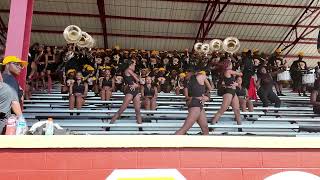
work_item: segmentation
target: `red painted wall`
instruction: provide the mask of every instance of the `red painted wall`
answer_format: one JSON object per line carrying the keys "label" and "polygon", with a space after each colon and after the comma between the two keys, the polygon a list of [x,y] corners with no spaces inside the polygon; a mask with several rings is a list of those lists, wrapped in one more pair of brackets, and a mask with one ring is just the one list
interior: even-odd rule
{"label": "red painted wall", "polygon": [[102,180],[116,168],[176,168],[189,180],[260,180],[274,173],[286,170],[300,170],[320,175],[320,149],[238,149],[196,148],[178,148],[174,149],[162,148],[152,148],[140,149],[124,148],[122,149],[0,149],[0,179],[7,180]]}

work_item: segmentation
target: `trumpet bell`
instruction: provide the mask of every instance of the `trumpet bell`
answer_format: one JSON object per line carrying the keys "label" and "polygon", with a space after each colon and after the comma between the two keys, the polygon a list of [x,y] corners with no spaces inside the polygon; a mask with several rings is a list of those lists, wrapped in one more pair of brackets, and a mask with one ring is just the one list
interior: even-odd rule
{"label": "trumpet bell", "polygon": [[223,50],[229,53],[233,53],[237,52],[240,48],[240,42],[237,38],[233,37],[230,37],[226,38],[223,42]]}
{"label": "trumpet bell", "polygon": [[214,52],[215,51],[220,51],[222,48],[222,44],[223,42],[219,39],[214,39],[212,40],[211,40],[209,44],[210,50]]}
{"label": "trumpet bell", "polygon": [[66,27],[63,33],[64,39],[69,43],[76,43],[80,40],[82,36],[82,32],[81,30],[78,26],[74,25],[70,25]]}
{"label": "trumpet bell", "polygon": [[202,48],[203,43],[199,43],[201,42],[197,43],[194,45],[194,48],[195,52],[200,53]]}

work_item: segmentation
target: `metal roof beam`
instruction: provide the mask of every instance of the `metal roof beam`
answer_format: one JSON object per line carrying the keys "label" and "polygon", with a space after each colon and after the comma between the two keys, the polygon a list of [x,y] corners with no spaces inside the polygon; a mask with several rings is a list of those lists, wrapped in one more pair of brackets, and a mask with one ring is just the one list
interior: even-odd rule
{"label": "metal roof beam", "polygon": [[[231,0],[227,0],[227,3],[225,3],[222,5],[220,4],[220,0],[211,0],[207,2],[207,5],[201,21],[196,37],[195,42],[200,41],[202,41],[203,42],[205,38],[208,34],[211,29],[216,22],[217,20],[223,12],[226,7]],[[218,8],[217,14],[216,12],[217,6]]]}
{"label": "metal roof beam", "polygon": [[[304,38],[311,33],[317,28],[315,27],[311,27],[313,23],[317,18],[320,15],[319,6],[316,10],[312,11],[311,10],[311,14],[308,14],[310,11],[310,8],[315,1],[316,0],[311,0],[309,4],[304,11],[300,16],[294,25],[286,35],[284,39],[282,41],[278,46],[277,48],[284,47],[281,49],[285,50],[289,48],[291,48],[286,52],[285,56],[288,55],[298,42],[303,38]],[[317,13],[313,18],[308,24],[306,28],[304,30],[299,36],[298,34],[298,25],[302,23],[308,19],[313,15],[316,13],[317,11]],[[290,44],[285,43],[285,42],[290,40],[293,37],[291,36],[295,36],[295,40],[289,43]],[[309,28],[311,28],[312,29],[308,31]]]}
{"label": "metal roof beam", "polygon": [[[141,38],[145,38],[164,39],[171,39],[190,40],[195,40],[195,37],[177,36],[164,36],[150,35],[146,35],[128,34],[110,33],[108,33],[108,36],[122,37]],[[262,39],[244,39],[239,38],[240,41],[247,42],[266,43],[272,43],[277,44],[281,42],[281,41],[272,40]],[[51,30],[37,30],[33,29],[32,32],[37,33],[45,33],[60,34],[63,32],[61,31],[55,30],[57,31]],[[298,42],[301,44],[317,44],[316,40],[313,41],[309,40],[308,41],[304,41]],[[90,34],[94,35],[98,35],[103,36],[103,33],[95,32],[87,32]],[[211,37],[206,37],[205,40],[209,40],[213,38]],[[291,43],[291,41],[287,41],[286,43]]]}
{"label": "metal roof beam", "polygon": [[[239,6],[264,7],[284,8],[301,9],[307,8],[305,7],[307,6],[300,5],[296,5],[278,4],[272,4],[258,3],[254,3],[236,2],[230,2],[229,5]],[[177,2],[190,3],[198,3],[205,4],[209,1],[207,0],[202,0],[204,1],[198,0],[158,0],[161,1]],[[315,6],[312,6],[309,8],[313,9],[317,9],[319,7]],[[220,3],[222,4],[227,3],[224,1]]]}
{"label": "metal roof beam", "polygon": [[[153,18],[139,17],[121,16],[117,16],[107,15],[104,17],[111,19],[133,20],[142,21],[166,22],[183,23],[192,23],[196,24],[201,23],[201,20],[197,20],[177,19],[173,19]],[[225,21],[216,21],[215,24],[230,25],[252,26],[259,26],[280,27],[292,27],[295,25],[289,24],[285,24],[265,23],[261,23],[245,22]],[[55,12],[34,11],[33,15],[34,14],[41,15],[63,16],[68,16],[85,17],[100,18],[100,14],[90,14],[76,13],[56,12]],[[305,25],[297,25],[297,27],[302,28],[308,28],[310,26]],[[0,9],[0,12],[8,12],[9,14],[9,10],[4,9]],[[315,28],[318,26],[311,26],[310,27]],[[205,21],[205,23],[210,23],[207,21]]]}
{"label": "metal roof beam", "polygon": [[7,28],[2,18],[1,17],[0,15],[0,44],[4,46],[6,42],[7,30]]}
{"label": "metal roof beam", "polygon": [[108,42],[107,35],[108,37],[106,26],[106,20],[105,15],[106,17],[105,11],[105,7],[104,0],[97,0],[97,5],[98,7],[100,20],[103,32],[104,42],[104,48],[108,48]]}

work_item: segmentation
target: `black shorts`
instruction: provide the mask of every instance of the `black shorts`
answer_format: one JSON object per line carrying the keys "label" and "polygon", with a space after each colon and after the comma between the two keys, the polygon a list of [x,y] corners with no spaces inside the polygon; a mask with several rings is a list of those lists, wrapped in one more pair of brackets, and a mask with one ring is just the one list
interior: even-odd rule
{"label": "black shorts", "polygon": [[196,107],[200,107],[201,111],[203,107],[203,106],[202,102],[200,102],[202,101],[196,98],[192,98],[190,102],[189,103],[188,108]]}
{"label": "black shorts", "polygon": [[236,90],[231,88],[224,88],[224,94],[232,94],[232,96],[235,96],[236,92]]}
{"label": "black shorts", "polygon": [[138,88],[137,88],[133,90],[131,90],[129,86],[126,86],[124,92],[125,95],[128,94],[134,95],[133,96],[134,99],[139,93]]}
{"label": "black shorts", "polygon": [[37,72],[39,73],[43,72],[45,68],[45,64],[38,64],[37,67]]}
{"label": "black shorts", "polygon": [[52,64],[48,64],[47,69],[47,70],[54,71],[56,67],[56,64],[54,63],[50,63]]}

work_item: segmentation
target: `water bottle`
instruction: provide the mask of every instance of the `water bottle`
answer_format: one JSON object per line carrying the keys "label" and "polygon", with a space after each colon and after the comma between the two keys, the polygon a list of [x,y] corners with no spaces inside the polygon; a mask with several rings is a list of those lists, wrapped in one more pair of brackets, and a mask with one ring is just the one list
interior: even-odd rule
{"label": "water bottle", "polygon": [[48,118],[48,120],[46,124],[46,128],[45,135],[53,135],[54,134],[54,130],[53,119],[52,118]]}
{"label": "water bottle", "polygon": [[17,122],[16,135],[22,135],[26,134],[27,130],[27,126],[25,118],[21,115],[20,117],[19,115]]}
{"label": "water bottle", "polygon": [[16,122],[17,118],[15,116],[11,116],[7,119],[6,124],[6,128],[5,135],[15,135],[16,133]]}

